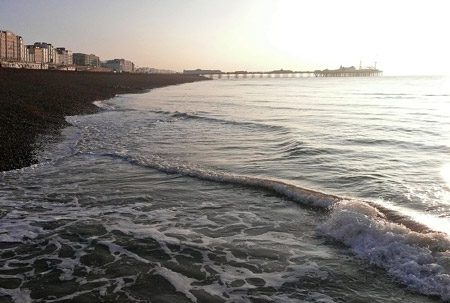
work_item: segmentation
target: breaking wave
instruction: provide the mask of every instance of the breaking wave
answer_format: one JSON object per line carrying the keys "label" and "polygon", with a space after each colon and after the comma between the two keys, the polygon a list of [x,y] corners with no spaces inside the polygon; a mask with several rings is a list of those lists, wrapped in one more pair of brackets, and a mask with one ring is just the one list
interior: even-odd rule
{"label": "breaking wave", "polygon": [[445,300],[450,300],[450,239],[445,233],[433,231],[425,225],[405,215],[368,201],[352,200],[307,189],[280,181],[255,177],[237,175],[230,173],[205,169],[185,163],[166,160],[157,156],[134,156],[118,153],[107,153],[99,155],[118,159],[137,165],[154,169],[169,174],[179,174],[204,180],[229,183],[263,189],[283,196],[300,204],[325,210],[328,219],[318,227],[319,234],[345,244],[356,255],[372,264],[385,268],[390,275],[397,281],[407,286],[410,290],[429,295],[439,296]]}

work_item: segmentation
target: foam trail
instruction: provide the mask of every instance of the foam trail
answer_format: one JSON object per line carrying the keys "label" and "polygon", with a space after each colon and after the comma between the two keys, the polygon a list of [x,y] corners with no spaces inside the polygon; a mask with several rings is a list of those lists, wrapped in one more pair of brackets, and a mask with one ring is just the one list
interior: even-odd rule
{"label": "foam trail", "polygon": [[102,100],[100,101],[94,101],[93,104],[101,109],[106,110],[117,110],[117,108],[116,107],[112,105],[107,103],[107,100]]}
{"label": "foam trail", "polygon": [[254,177],[235,175],[230,173],[220,172],[200,168],[183,163],[167,161],[157,156],[144,157],[140,156],[133,157],[115,152],[113,153],[106,153],[102,155],[124,160],[130,163],[155,169],[159,171],[171,174],[175,173],[204,180],[212,181],[223,182],[260,188],[280,194],[296,202],[311,206],[323,208],[327,208],[331,206],[341,199],[338,197],[303,188],[275,180]]}

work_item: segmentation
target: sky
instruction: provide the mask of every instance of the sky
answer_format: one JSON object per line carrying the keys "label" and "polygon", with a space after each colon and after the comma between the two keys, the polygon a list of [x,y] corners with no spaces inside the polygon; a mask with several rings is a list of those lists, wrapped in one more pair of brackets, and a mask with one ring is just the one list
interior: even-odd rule
{"label": "sky", "polygon": [[401,0],[338,0],[112,0],[0,0],[0,30],[10,30],[23,37],[26,44],[42,41],[77,52],[97,54],[101,60],[124,58],[132,61],[139,67],[150,67],[180,71],[187,69],[205,69],[264,71],[283,69],[302,71],[321,69],[334,69],[343,66],[367,67],[376,65],[387,75],[450,75],[450,41],[448,32],[450,28],[450,1],[442,0],[407,1]]}

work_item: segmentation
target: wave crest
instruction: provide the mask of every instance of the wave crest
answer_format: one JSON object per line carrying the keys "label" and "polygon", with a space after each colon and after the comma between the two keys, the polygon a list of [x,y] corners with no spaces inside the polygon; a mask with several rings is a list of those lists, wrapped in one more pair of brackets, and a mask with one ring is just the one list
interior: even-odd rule
{"label": "wave crest", "polygon": [[437,232],[422,233],[413,231],[404,225],[387,220],[385,215],[381,213],[378,209],[360,201],[341,201],[335,205],[327,221],[318,228],[321,234],[343,243],[348,246],[355,255],[385,269],[399,282],[405,285],[410,289],[423,294],[440,296],[444,300],[450,300],[450,240],[444,234]]}

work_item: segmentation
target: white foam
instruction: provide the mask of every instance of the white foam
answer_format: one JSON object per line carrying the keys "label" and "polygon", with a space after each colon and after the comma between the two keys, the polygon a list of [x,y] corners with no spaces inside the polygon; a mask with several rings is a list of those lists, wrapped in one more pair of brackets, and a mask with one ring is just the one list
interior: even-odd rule
{"label": "white foam", "polygon": [[311,292],[305,300],[304,302],[307,303],[311,302],[312,303],[334,303],[337,301],[335,301],[330,297],[324,294],[316,292]]}
{"label": "white foam", "polygon": [[46,302],[59,302],[64,301],[71,300],[79,296],[93,292],[94,290],[98,290],[100,288],[96,288],[96,289],[87,290],[83,291],[79,291],[75,292],[72,294],[64,296],[60,298],[54,299],[46,299],[45,303]]}
{"label": "white foam", "polygon": [[42,233],[43,229],[42,228],[31,225],[32,221],[29,220],[27,213],[18,211],[11,211],[5,216],[0,221],[0,242],[7,242],[12,243],[17,242],[21,242],[27,239],[35,239],[38,235]]}
{"label": "white foam", "polygon": [[[261,279],[266,287],[280,288],[284,283],[294,283],[305,277],[311,277],[322,280],[327,279],[328,273],[320,269],[318,265],[314,262],[308,262],[298,265],[290,265],[284,270],[279,272],[255,273],[247,268],[221,265],[219,265],[210,260],[205,251],[202,266],[207,267],[211,270],[220,275],[220,279],[223,283],[216,282],[208,285],[197,285],[200,281],[190,278],[166,268],[158,266],[150,272],[154,274],[158,274],[164,277],[167,281],[173,285],[178,292],[182,293],[193,302],[197,302],[197,298],[192,294],[191,290],[202,290],[213,296],[223,297],[224,292],[229,298],[230,302],[248,301],[248,298],[246,294],[248,290],[255,289],[259,286],[253,285],[246,280],[251,279]],[[319,299],[331,299],[328,301],[310,301],[313,302],[333,302],[330,297],[317,293],[313,293],[310,297]],[[243,281],[242,286],[231,286],[235,280]],[[230,259],[238,262],[242,260],[235,258],[231,255]],[[292,302],[292,298],[285,297],[286,302]],[[267,296],[268,300],[274,299]]]}
{"label": "white foam", "polygon": [[16,288],[18,289],[5,289],[0,287],[0,295],[3,296],[10,296],[13,301],[15,302],[26,303],[32,302],[31,295],[30,297],[31,291],[29,290]]}
{"label": "white foam", "polygon": [[116,110],[116,107],[110,104],[108,104],[106,100],[102,100],[98,101],[94,101],[93,104],[98,107],[105,110]]}
{"label": "white foam", "polygon": [[119,255],[125,255],[136,260],[146,264],[149,264],[150,262],[134,253],[133,253],[114,243],[107,241],[98,241],[98,243],[102,245],[107,246],[111,254],[112,255],[117,257]]}
{"label": "white foam", "polygon": [[[125,287],[130,286],[134,284],[136,279],[136,276],[128,276],[126,277],[120,277],[115,279],[116,283],[116,286],[114,290],[113,289],[113,293],[116,293],[120,291]],[[131,281],[129,283],[125,282],[125,278],[126,278]]]}
{"label": "white foam", "polygon": [[450,241],[446,236],[440,233],[421,233],[415,232],[402,225],[391,222],[385,219],[376,208],[360,201],[343,201],[335,205],[329,219],[319,227],[321,233],[349,246],[353,253],[373,264],[383,267],[398,281],[406,285],[412,290],[423,294],[440,296],[444,300],[450,300]]}

